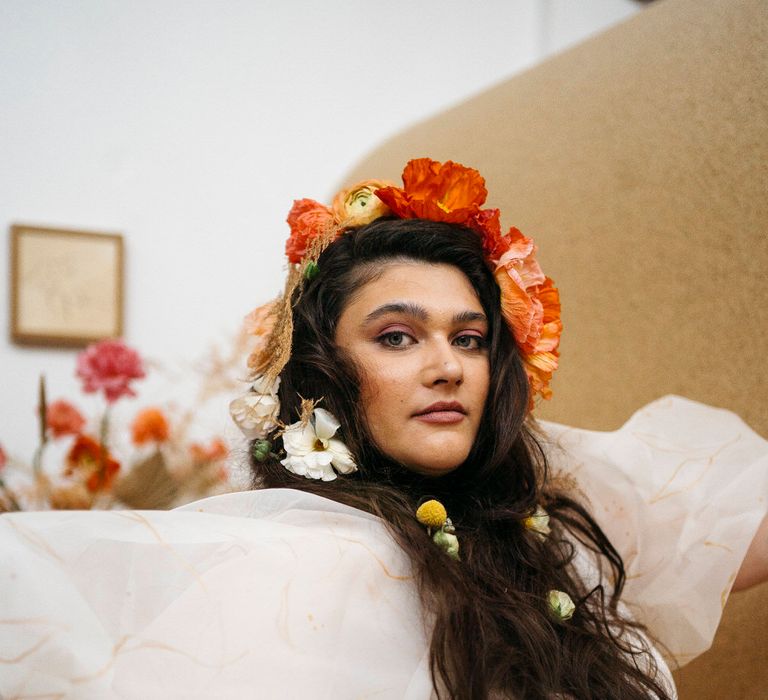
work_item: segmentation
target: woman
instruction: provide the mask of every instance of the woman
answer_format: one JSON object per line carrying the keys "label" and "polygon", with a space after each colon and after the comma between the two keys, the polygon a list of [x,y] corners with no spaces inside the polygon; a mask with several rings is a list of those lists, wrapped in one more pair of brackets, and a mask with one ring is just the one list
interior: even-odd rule
{"label": "woman", "polygon": [[[293,231],[287,245],[288,258],[304,272],[289,284],[276,326],[293,329],[289,359],[272,343],[251,364],[271,380],[279,374],[281,405],[277,428],[253,445],[255,485],[302,489],[372,513],[383,519],[413,564],[423,605],[432,618],[430,660],[436,686],[442,684],[450,697],[486,697],[494,692],[508,697],[668,697],[673,691],[638,627],[617,609],[625,578],[621,557],[587,511],[548,480],[546,459],[527,419],[535,390],[549,396],[548,381],[556,365],[560,327],[558,293],[535,262],[533,244],[515,229],[501,237],[496,210],[480,210],[485,194],[480,175],[468,168],[421,159],[406,166],[403,189],[373,181],[339,194],[331,210],[309,200],[298,200],[288,219]],[[435,498],[446,507],[461,549],[460,561],[451,561],[428,537],[413,514],[424,499]],[[326,418],[336,417],[349,451],[334,460],[317,438],[305,397],[320,399]],[[579,549],[597,554],[606,570],[602,579],[574,563]],[[577,601],[576,612],[566,620],[553,613],[550,595]],[[550,524],[532,533],[525,523]],[[336,483],[334,465],[343,476],[343,484]]]}
{"label": "woman", "polygon": [[[425,697],[635,698],[675,696],[665,663],[619,600],[626,580],[621,557],[590,513],[572,496],[572,483],[551,477],[547,460],[557,458],[553,437],[567,447],[570,466],[583,459],[591,471],[593,507],[609,505],[606,494],[621,477],[621,457],[600,476],[600,459],[612,442],[627,451],[632,439],[619,433],[600,436],[548,427],[542,433],[530,416],[536,393],[548,396],[560,331],[558,293],[536,264],[534,243],[514,229],[502,237],[497,210],[481,210],[486,191],[476,170],[420,159],[407,165],[403,188],[370,182],[339,195],[332,209],[301,199],[290,213],[289,274],[283,299],[258,313],[264,332],[250,363],[255,375],[251,391],[231,404],[233,417],[249,438],[256,491],[214,498],[168,513],[19,514],[0,521],[0,544],[5,554],[0,584],[8,608],[1,634],[0,692],[135,697],[158,695],[193,697]],[[743,480],[732,480],[745,494],[739,509],[742,540],[715,554],[737,568],[765,507],[744,503],[765,473],[765,444],[739,423],[739,450],[725,435],[710,462],[712,480],[738,460],[747,464]],[[761,580],[760,555],[752,549],[751,579]],[[669,588],[669,566],[647,586]],[[702,429],[735,420],[717,413]],[[662,461],[666,449],[644,456]],[[633,491],[620,494],[627,509]]]}
{"label": "woman", "polygon": [[[576,697],[668,697],[661,682],[654,680],[655,663],[631,634],[621,639],[616,604],[624,576],[620,558],[592,519],[574,501],[546,487],[546,465],[530,431],[525,426],[529,389],[523,364],[501,314],[499,288],[484,260],[480,236],[465,227],[416,219],[382,220],[344,234],[318,257],[318,273],[303,288],[293,312],[294,323],[292,356],[281,374],[281,421],[287,425],[301,413],[300,397],[323,397],[322,405],[340,420],[340,431],[359,468],[342,482],[297,478],[275,458],[254,463],[259,486],[302,488],[381,516],[414,563],[426,609],[434,616],[430,662],[450,697],[486,698],[493,691],[512,698],[551,697],[559,692]],[[438,498],[452,517],[461,549],[461,560],[452,562],[432,541],[414,516],[422,498]],[[586,584],[571,568],[574,542],[580,540],[605,556],[615,575],[616,592]],[[579,604],[572,619],[557,623],[548,607],[549,590],[567,591]],[[554,532],[543,538],[525,530],[523,523],[544,502]]]}

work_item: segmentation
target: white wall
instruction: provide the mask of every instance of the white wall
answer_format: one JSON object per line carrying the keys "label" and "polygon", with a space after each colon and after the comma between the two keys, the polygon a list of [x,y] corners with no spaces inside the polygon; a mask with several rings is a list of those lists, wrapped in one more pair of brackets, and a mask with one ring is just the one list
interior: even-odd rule
{"label": "white wall", "polygon": [[[2,0],[0,7],[0,229],[18,223],[123,233],[126,245],[126,340],[147,356],[175,371],[141,385],[140,405],[160,398],[185,403],[196,389],[193,365],[215,342],[225,348],[245,312],[279,292],[282,282],[284,218],[294,198],[306,196],[326,201],[332,187],[361,155],[392,133],[505,78],[556,51],[639,10],[632,0],[485,0],[389,0],[385,3],[346,0],[261,2],[241,0]],[[100,404],[82,398],[73,375],[75,351],[26,348],[11,345],[7,332],[0,342],[0,441],[8,452],[27,460],[35,447],[36,376],[45,371],[51,398],[67,397],[88,411]],[[9,328],[8,252],[0,257],[0,327]],[[214,432],[228,424],[224,402],[214,407],[207,423]],[[132,414],[137,404],[126,403],[122,412]]]}

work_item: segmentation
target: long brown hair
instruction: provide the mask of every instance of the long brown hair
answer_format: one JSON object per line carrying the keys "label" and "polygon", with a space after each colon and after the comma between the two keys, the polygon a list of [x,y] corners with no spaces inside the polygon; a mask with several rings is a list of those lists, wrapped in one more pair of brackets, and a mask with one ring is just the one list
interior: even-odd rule
{"label": "long brown hair", "polygon": [[[669,697],[651,656],[632,629],[636,626],[620,618],[616,607],[624,582],[623,561],[589,513],[578,502],[549,486],[547,461],[527,421],[528,381],[513,339],[501,315],[499,290],[484,260],[479,236],[464,227],[428,221],[380,219],[364,227],[343,233],[319,258],[317,274],[295,296],[292,356],[281,374],[281,420],[288,424],[298,419],[301,397],[322,398],[322,404],[340,420],[342,435],[360,470],[333,482],[314,481],[288,472],[277,460],[252,461],[255,487],[287,487],[315,493],[380,516],[411,561],[424,608],[433,620],[430,655],[434,686],[454,698],[612,698]],[[337,322],[349,299],[388,262],[405,260],[450,264],[462,271],[472,284],[489,319],[488,346],[491,381],[480,430],[468,459],[451,473],[436,479],[420,476],[396,463],[374,444],[359,410],[359,371],[334,343]],[[453,561],[435,546],[415,517],[416,506],[427,496],[443,501],[454,522],[461,544],[461,561]],[[613,585],[589,587],[572,567],[577,545],[596,554]],[[547,594],[552,589],[567,591],[578,605],[573,618],[560,624],[548,613]],[[544,541],[521,524],[542,503],[550,514],[552,533]],[[279,453],[282,441],[275,435],[274,448]]]}

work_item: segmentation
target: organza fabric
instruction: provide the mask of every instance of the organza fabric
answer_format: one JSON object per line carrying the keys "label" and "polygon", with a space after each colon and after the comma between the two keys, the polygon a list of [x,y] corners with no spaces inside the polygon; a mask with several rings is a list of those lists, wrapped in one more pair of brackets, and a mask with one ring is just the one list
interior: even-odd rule
{"label": "organza fabric", "polygon": [[[286,489],[230,493],[170,511],[51,512],[7,514],[0,519],[0,696],[75,698],[382,698],[424,700],[433,696],[428,657],[429,621],[424,620],[407,559],[377,518],[326,499]],[[624,556],[629,575],[625,596],[634,614],[671,653],[670,660],[682,664],[709,646],[735,573],[765,511],[768,488],[768,444],[731,413],[668,396],[638,411],[619,431],[604,433],[544,424],[546,450],[558,468],[573,476],[591,501],[593,512]],[[586,577],[597,576],[585,555],[576,563]],[[672,682],[662,661],[661,672]]]}

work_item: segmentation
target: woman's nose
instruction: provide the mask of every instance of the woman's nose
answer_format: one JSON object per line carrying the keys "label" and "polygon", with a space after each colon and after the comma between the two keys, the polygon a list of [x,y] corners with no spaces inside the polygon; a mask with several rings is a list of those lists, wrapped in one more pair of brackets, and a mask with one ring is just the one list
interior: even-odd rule
{"label": "woman's nose", "polygon": [[425,378],[428,385],[445,384],[451,384],[460,385],[463,380],[463,365],[454,348],[450,343],[441,342],[430,348],[425,369]]}

